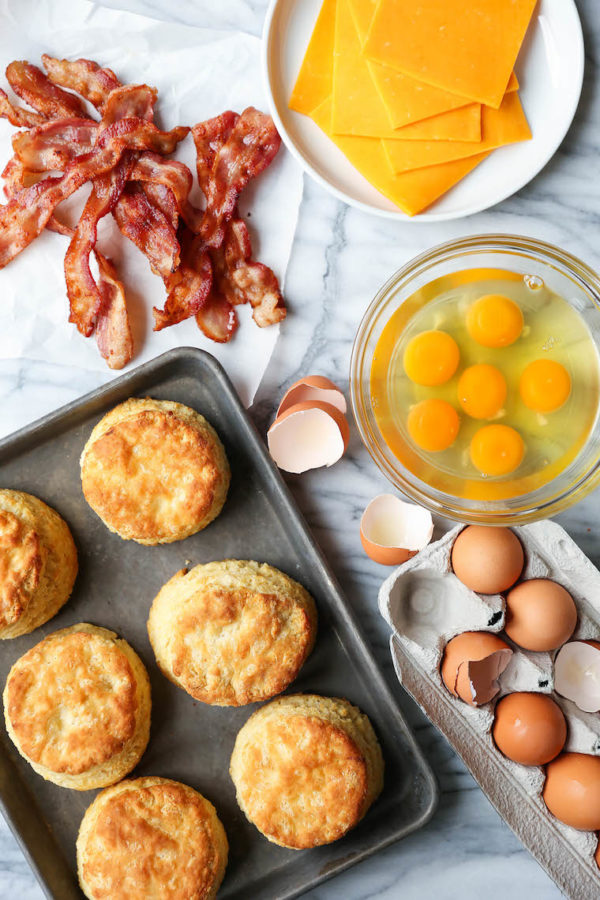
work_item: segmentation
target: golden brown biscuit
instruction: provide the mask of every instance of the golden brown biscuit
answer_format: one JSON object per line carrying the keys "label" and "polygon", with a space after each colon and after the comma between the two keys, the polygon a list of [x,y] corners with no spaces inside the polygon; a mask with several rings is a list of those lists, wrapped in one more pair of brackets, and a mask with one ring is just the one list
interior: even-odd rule
{"label": "golden brown biscuit", "polygon": [[105,415],[94,428],[81,454],[81,472],[83,492],[86,500],[111,531],[142,544],[152,545],[180,540],[203,529],[220,513],[225,501],[230,481],[230,470],[223,446],[212,426],[197,412],[179,403],[148,399],[128,399]]}
{"label": "golden brown biscuit", "polygon": [[25,653],[10,669],[3,696],[5,717],[8,734],[21,754],[42,777],[59,785],[77,790],[87,790],[115,783],[133,769],[145,750],[149,737],[151,702],[149,681],[144,665],[128,643],[109,630],[82,623],[53,633]]}
{"label": "golden brown biscuit", "polygon": [[313,599],[303,587],[275,568],[252,561],[226,560],[197,566],[190,571],[182,570],[167,582],[153,601],[148,622],[148,633],[159,666],[166,676],[196,699],[209,704],[224,706],[238,706],[270,698],[284,690],[296,676],[313,647],[316,635],[317,613]]}
{"label": "golden brown biscuit", "polygon": [[18,491],[2,489],[0,493],[0,639],[13,638],[30,632],[51,619],[67,601],[71,593],[78,569],[76,548],[68,526],[57,512],[32,495]]}
{"label": "golden brown biscuit", "polygon": [[382,789],[384,764],[380,748],[368,718],[346,700],[312,695],[293,695],[277,699],[254,713],[238,733],[231,759],[230,773],[236,788],[238,804],[249,820],[272,842],[293,849],[302,849],[326,844],[339,839],[358,823]]}
{"label": "golden brown biscuit", "polygon": [[85,896],[91,900],[146,900],[151,897],[163,900],[208,900],[215,897],[224,875],[228,857],[228,844],[225,832],[213,806],[207,799],[187,785],[160,777],[144,777],[125,781],[100,793],[84,814],[77,841],[77,857],[79,881]]}

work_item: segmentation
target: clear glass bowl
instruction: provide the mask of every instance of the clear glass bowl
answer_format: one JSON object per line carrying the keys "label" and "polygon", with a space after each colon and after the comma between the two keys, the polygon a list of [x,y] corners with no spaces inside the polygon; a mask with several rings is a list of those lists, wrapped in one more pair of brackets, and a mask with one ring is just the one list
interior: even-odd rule
{"label": "clear glass bowl", "polygon": [[600,277],[576,257],[549,244],[520,236],[491,234],[452,241],[436,247],[414,259],[393,275],[374,298],[360,324],[352,351],[350,382],[353,411],[362,438],[371,456],[388,479],[406,495],[433,512],[461,522],[502,525],[526,523],[553,516],[580,500],[600,484],[600,420],[597,416],[588,440],[573,461],[554,478],[534,491],[502,500],[484,501],[457,497],[436,489],[421,480],[397,459],[387,445],[379,429],[372,405],[370,382],[373,354],[379,338],[390,317],[415,291],[439,277],[471,268],[495,268],[541,277],[550,288],[568,301],[583,317],[600,353]]}

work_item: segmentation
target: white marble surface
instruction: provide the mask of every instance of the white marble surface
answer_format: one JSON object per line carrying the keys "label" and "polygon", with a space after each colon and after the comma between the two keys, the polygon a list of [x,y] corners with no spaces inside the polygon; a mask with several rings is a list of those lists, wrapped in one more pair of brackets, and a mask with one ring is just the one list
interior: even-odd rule
{"label": "white marble surface", "polygon": [[[593,266],[600,267],[599,219],[600,199],[600,91],[597,80],[597,54],[600,43],[600,7],[597,0],[577,0],[586,34],[587,68],[584,92],[575,123],[557,156],[527,188],[498,207],[470,219],[445,225],[391,224],[346,208],[307,180],[286,287],[290,313],[252,414],[263,430],[284,387],[302,374],[320,371],[346,386],[352,338],[365,308],[380,284],[411,256],[445,239],[482,232],[514,232],[546,239],[576,253]],[[376,610],[376,593],[385,571],[368,560],[360,549],[357,521],[369,498],[388,487],[353,431],[349,453],[334,469],[288,479],[296,498],[363,622],[378,657],[395,688],[399,701],[439,779],[442,793],[439,811],[427,827],[309,894],[311,900],[423,899],[504,900],[507,893],[536,900],[552,900],[560,893],[507,828],[446,743],[396,685],[387,652],[388,633]],[[22,360],[0,363],[0,426],[3,432],[31,420],[96,386],[98,374]],[[266,4],[265,0],[104,0],[105,4],[196,25],[240,29],[259,35]],[[37,900],[43,896],[6,826],[0,820],[0,897]],[[597,493],[559,519],[592,560],[600,564],[597,536],[599,497]]]}

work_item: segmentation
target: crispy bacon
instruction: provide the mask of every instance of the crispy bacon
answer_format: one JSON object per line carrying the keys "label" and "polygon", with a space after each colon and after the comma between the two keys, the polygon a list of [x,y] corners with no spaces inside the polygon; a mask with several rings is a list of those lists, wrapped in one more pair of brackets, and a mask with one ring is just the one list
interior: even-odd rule
{"label": "crispy bacon", "polygon": [[60,60],[47,54],[42,54],[42,61],[49,78],[54,84],[77,92],[97,108],[101,110],[108,95],[112,90],[122,85],[112,70],[98,66],[95,62],[85,59],[72,60]]}
{"label": "crispy bacon", "polygon": [[25,61],[14,61],[7,66],[6,75],[8,81],[17,96],[34,108],[46,119],[61,117],[66,118],[88,118],[88,113],[82,100],[74,94],[65,91],[51,82],[45,74],[37,67]]}
{"label": "crispy bacon", "polygon": [[218,343],[226,343],[232,338],[238,328],[239,322],[235,309],[231,304],[220,292],[211,290],[206,301],[196,315],[196,323],[206,337]]}
{"label": "crispy bacon", "polygon": [[207,204],[200,234],[209,246],[217,247],[223,242],[225,225],[234,214],[239,195],[251,179],[259,174],[270,165],[282,142],[271,118],[250,106],[239,116],[225,142],[216,152],[210,175],[207,181],[205,193]]}
{"label": "crispy bacon", "polygon": [[37,113],[11,103],[4,91],[0,88],[0,118],[6,118],[13,125],[17,127],[34,127],[44,122],[44,117]]}
{"label": "crispy bacon", "polygon": [[97,123],[76,118],[78,119],[57,119],[15,134],[12,139],[13,150],[21,162],[29,171],[38,172],[64,168],[71,160],[91,150],[95,142],[99,127]]}
{"label": "crispy bacon", "polygon": [[157,98],[157,89],[144,84],[142,85],[130,85],[120,86],[111,91],[104,103],[102,121],[103,125],[109,125],[121,118],[132,117],[140,118],[152,122],[154,108]]}
{"label": "crispy bacon", "polygon": [[196,163],[198,180],[201,189],[206,196],[208,192],[210,179],[216,155],[230,136],[231,132],[239,117],[238,113],[227,111],[222,114],[192,127],[192,134],[196,149],[197,158]]}
{"label": "crispy bacon", "polygon": [[147,151],[140,155],[131,175],[132,180],[147,182],[154,185],[162,185],[169,188],[176,202],[178,213],[195,233],[199,231],[203,215],[200,211],[193,207],[189,200],[189,194],[193,183],[191,174],[187,166],[175,160],[166,159],[158,154]]}
{"label": "crispy bacon", "polygon": [[179,214],[176,200],[172,191],[164,185],[152,182],[146,182],[142,184],[143,190],[151,204],[163,213],[175,231],[177,230],[179,219]]}
{"label": "crispy bacon", "polygon": [[259,262],[252,261],[252,250],[249,233],[245,222],[238,217],[230,221],[227,226],[222,256],[223,261],[217,279],[219,287],[225,297],[233,304],[250,303],[253,309],[253,318],[259,327],[265,327],[282,321],[287,314],[277,278],[270,268]]}
{"label": "crispy bacon", "polygon": [[82,335],[89,336],[93,333],[98,311],[102,303],[102,297],[90,270],[89,258],[97,240],[97,226],[100,219],[111,212],[119,199],[133,165],[133,160],[127,151],[116,166],[108,172],[94,179],[92,191],[87,201],[66,254],[64,265],[67,290],[70,306],[69,321],[75,324]]}
{"label": "crispy bacon", "polygon": [[150,202],[141,187],[131,182],[124,190],[113,211],[114,217],[122,233],[134,243],[146,256],[154,273],[166,278],[178,267],[180,256],[180,247],[172,225],[162,212]]}
{"label": "crispy bacon", "polygon": [[180,229],[181,253],[181,261],[178,267],[164,280],[167,291],[167,299],[163,310],[154,307],[153,312],[155,321],[154,330],[159,331],[168,326],[176,324],[198,313],[205,303],[209,295],[212,283],[212,267],[209,255],[203,243],[185,225]]}
{"label": "crispy bacon", "polygon": [[96,144],[91,152],[75,159],[67,165],[62,177],[49,177],[15,194],[6,205],[0,208],[0,269],[4,266],[35,239],[46,225],[56,206],[69,196],[90,178],[94,178],[116,165],[124,149],[145,149],[155,146],[157,138],[173,148],[180,139],[180,129],[175,129],[171,132],[159,132],[153,124],[132,118],[120,120],[107,128],[101,133]]}
{"label": "crispy bacon", "polygon": [[99,273],[98,286],[102,300],[97,316],[95,335],[100,352],[110,368],[115,369],[122,369],[133,357],[133,342],[126,304],[124,288],[118,278],[115,268],[106,257],[96,251]]}

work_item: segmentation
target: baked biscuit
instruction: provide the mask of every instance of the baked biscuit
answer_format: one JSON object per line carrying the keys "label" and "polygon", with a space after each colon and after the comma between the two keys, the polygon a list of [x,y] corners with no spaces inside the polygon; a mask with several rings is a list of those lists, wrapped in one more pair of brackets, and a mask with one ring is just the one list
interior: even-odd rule
{"label": "baked biscuit", "polygon": [[76,548],[68,526],[56,511],[34,496],[18,491],[2,489],[0,493],[0,639],[12,638],[29,633],[52,618],[67,601],[71,593],[78,569]]}
{"label": "baked biscuit", "polygon": [[87,810],[81,824],[77,841],[77,861],[80,886],[88,900],[146,900],[151,897],[163,900],[208,900],[215,897],[224,875],[228,857],[228,844],[225,832],[212,804],[200,794],[187,785],[161,777],[143,777],[124,781],[101,792]]}
{"label": "baked biscuit", "polygon": [[274,567],[252,561],[227,560],[195,566],[191,571],[182,570],[167,582],[153,601],[148,622],[148,632],[158,665],[166,676],[196,699],[212,705],[237,706],[271,698],[285,689],[296,676],[313,647],[316,635],[317,613],[314,600],[302,586]]}
{"label": "baked biscuit", "polygon": [[128,399],[105,415],[94,428],[81,455],[81,473],[83,492],[88,503],[110,530],[129,540],[148,545],[167,543],[183,539],[203,529],[220,513],[225,501],[230,481],[230,470],[223,446],[212,426],[197,411],[176,402],[148,399]]}
{"label": "baked biscuit", "polygon": [[340,838],[359,822],[382,789],[384,764],[380,748],[368,718],[346,700],[312,695],[293,695],[277,699],[254,713],[238,733],[231,759],[230,771],[236,790],[238,804],[247,817],[271,842],[293,849],[302,849],[327,844]]}
{"label": "baked biscuit", "polygon": [[7,731],[19,752],[42,777],[59,785],[77,790],[87,790],[112,784],[123,778],[137,763],[145,750],[149,736],[151,702],[149,681],[144,665],[131,647],[111,631],[88,624],[79,624],[53,633],[32,648],[15,663],[9,673],[3,696]]}

